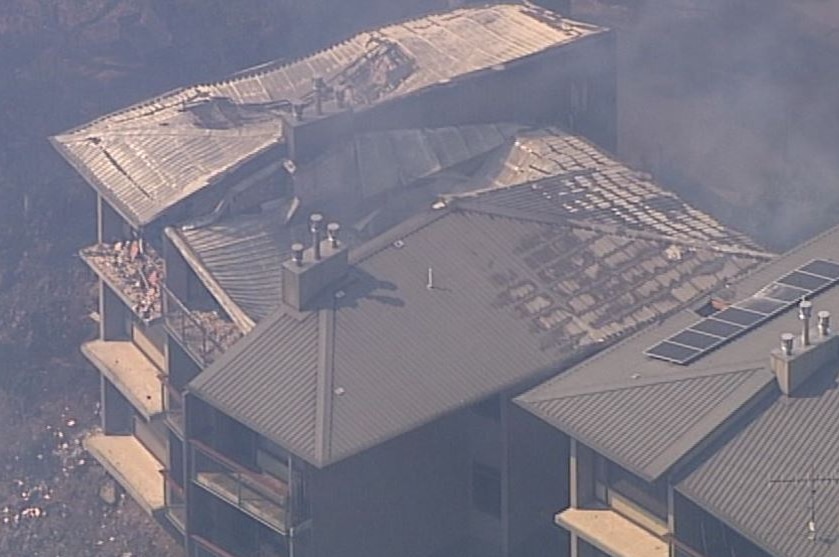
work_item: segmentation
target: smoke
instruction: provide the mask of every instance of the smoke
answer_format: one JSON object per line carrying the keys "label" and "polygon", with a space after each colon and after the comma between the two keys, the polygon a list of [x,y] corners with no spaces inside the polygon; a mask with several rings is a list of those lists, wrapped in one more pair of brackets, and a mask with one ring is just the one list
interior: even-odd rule
{"label": "smoke", "polygon": [[782,250],[839,221],[839,158],[836,147],[839,136],[839,63],[839,1],[716,0],[574,0],[574,17],[593,20],[618,28],[620,141],[619,156],[653,173],[661,183],[672,188],[688,200],[773,249]]}

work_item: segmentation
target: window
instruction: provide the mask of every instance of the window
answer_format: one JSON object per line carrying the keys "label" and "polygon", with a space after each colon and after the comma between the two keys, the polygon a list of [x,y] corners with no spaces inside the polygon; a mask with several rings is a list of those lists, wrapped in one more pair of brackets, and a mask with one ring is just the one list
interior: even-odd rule
{"label": "window", "polygon": [[666,521],[668,516],[667,499],[667,480],[661,480],[651,483],[644,480],[613,463],[608,462],[608,471],[609,489],[616,492],[659,519]]}
{"label": "window", "polygon": [[473,506],[478,510],[489,515],[500,518],[501,514],[501,483],[500,472],[498,469],[477,463],[474,463],[472,473],[472,494]]}

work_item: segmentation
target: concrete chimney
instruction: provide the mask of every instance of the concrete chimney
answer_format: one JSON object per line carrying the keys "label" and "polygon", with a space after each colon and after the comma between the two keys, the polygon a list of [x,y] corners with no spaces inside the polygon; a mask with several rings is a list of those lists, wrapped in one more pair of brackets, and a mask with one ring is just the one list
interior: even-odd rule
{"label": "concrete chimney", "polygon": [[[828,366],[839,366],[839,336],[821,333],[829,328],[829,315],[825,312],[819,312],[819,335],[812,337],[809,329],[803,329],[800,339],[800,346],[794,348],[795,336],[789,333],[781,334],[781,347],[772,351],[770,358],[770,365],[776,377],[780,390],[786,395],[790,396],[814,374]],[[798,318],[809,327],[809,316],[812,310],[812,302],[802,302]]]}
{"label": "concrete chimney", "polygon": [[284,303],[299,311],[307,310],[313,301],[326,290],[335,285],[345,276],[349,268],[348,249],[336,240],[339,227],[332,223],[326,231],[331,235],[325,239],[321,239],[320,230],[323,217],[315,213],[310,219],[310,226],[315,242],[310,248],[304,250],[301,244],[292,245],[293,258],[284,263],[282,269],[282,298]]}
{"label": "concrete chimney", "polygon": [[802,300],[799,305],[799,318],[802,323],[802,327],[801,340],[802,346],[806,347],[810,345],[810,320],[812,313],[812,302],[806,300]]}

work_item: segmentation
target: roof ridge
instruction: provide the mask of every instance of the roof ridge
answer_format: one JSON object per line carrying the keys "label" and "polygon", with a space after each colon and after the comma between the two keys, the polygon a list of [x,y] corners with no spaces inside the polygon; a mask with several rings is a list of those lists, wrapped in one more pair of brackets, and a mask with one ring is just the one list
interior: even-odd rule
{"label": "roof ridge", "polygon": [[[524,402],[531,403],[537,403],[573,398],[581,396],[595,395],[651,387],[664,384],[677,383],[717,376],[752,373],[766,368],[755,363],[748,367],[740,367],[748,363],[743,364],[729,368],[707,368],[703,370],[690,370],[667,375],[661,375],[645,377],[630,378],[607,385],[594,385],[581,387],[564,392],[558,396],[545,395],[538,397],[527,397],[523,395],[520,399]],[[561,383],[563,376],[557,377],[557,382]]]}
{"label": "roof ridge", "polygon": [[337,317],[333,298],[332,306],[318,310],[318,368],[315,427],[315,451],[314,458],[320,464],[331,460],[332,450],[332,410],[334,387],[336,321]]}
{"label": "roof ridge", "polygon": [[[550,225],[575,227],[612,235],[681,245],[685,247],[707,249],[721,253],[725,253],[768,260],[774,257],[770,252],[759,251],[748,248],[711,242],[703,242],[689,238],[667,236],[663,234],[638,230],[627,227],[574,219],[554,215],[547,212],[534,209],[525,210],[508,208],[489,202],[466,198],[453,198],[448,203],[462,210],[506,217],[515,220],[534,222]],[[533,182],[510,187],[518,187],[533,184]]]}

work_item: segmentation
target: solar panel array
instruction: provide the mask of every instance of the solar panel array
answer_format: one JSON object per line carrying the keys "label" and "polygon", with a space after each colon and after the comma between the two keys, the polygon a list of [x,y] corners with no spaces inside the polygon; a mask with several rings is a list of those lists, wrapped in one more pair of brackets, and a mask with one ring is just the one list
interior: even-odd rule
{"label": "solar panel array", "polygon": [[810,297],[839,282],[839,263],[819,259],[815,259],[776,280],[752,296],[699,321],[649,348],[644,352],[647,356],[679,364],[686,365],[781,313],[802,300]]}

